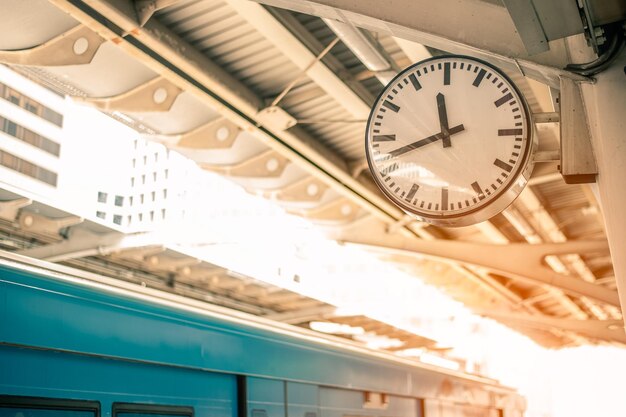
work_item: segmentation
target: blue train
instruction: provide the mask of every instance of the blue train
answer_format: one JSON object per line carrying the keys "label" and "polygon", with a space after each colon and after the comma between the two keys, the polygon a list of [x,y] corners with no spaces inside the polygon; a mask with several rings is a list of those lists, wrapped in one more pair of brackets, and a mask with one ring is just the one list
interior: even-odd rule
{"label": "blue train", "polygon": [[0,417],[459,417],[464,416],[515,417],[523,415],[525,402],[515,391],[489,379],[420,364],[301,329],[97,275],[3,253],[0,257]]}

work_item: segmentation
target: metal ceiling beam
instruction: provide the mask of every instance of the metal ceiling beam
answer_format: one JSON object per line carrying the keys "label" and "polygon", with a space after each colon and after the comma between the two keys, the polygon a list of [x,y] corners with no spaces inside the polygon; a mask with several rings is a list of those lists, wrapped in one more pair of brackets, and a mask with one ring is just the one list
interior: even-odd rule
{"label": "metal ceiling beam", "polygon": [[81,217],[71,215],[61,218],[51,218],[32,212],[22,210],[19,214],[17,221],[21,229],[27,232],[38,234],[57,240],[62,239],[61,232],[65,228],[76,225],[84,221]]}
{"label": "metal ceiling beam", "polygon": [[79,65],[90,63],[104,40],[91,30],[79,24],[75,27],[42,44],[32,48],[7,51],[0,51],[0,62],[8,64],[26,65],[47,66]]}
{"label": "metal ceiling beam", "polygon": [[78,98],[78,100],[96,107],[101,110],[106,111],[133,112],[167,112],[172,106],[177,97],[182,93],[181,89],[164,78],[159,76],[149,81],[130,90],[115,96],[98,98],[84,97]]}
{"label": "metal ceiling beam", "polygon": [[477,311],[478,314],[515,325],[518,325],[541,329],[560,329],[575,332],[591,338],[612,342],[616,341],[626,345],[626,333],[624,332],[622,320],[574,320],[507,312],[493,311],[484,311]]}
{"label": "metal ceiling beam", "polygon": [[402,254],[409,256],[425,256],[487,268],[502,275],[529,282],[544,284],[556,287],[570,294],[581,297],[588,297],[612,305],[619,305],[618,293],[604,287],[579,279],[556,273],[543,265],[543,259],[549,255],[559,255],[580,252],[591,252],[606,251],[608,247],[606,241],[582,241],[531,245],[527,244],[492,245],[458,241],[431,240],[431,241],[397,238],[382,246],[375,237],[365,236],[361,233],[355,233],[349,234],[344,231],[342,241],[348,244],[355,244],[375,252]]}
{"label": "metal ceiling beam", "polygon": [[130,248],[138,248],[150,246],[158,244],[160,240],[152,234],[146,233],[127,235],[118,232],[114,232],[105,234],[98,234],[79,228],[72,228],[67,239],[59,242],[33,248],[26,249],[16,252],[20,255],[52,262],[60,262],[90,256],[105,255],[117,252]]}
{"label": "metal ceiling beam", "polygon": [[382,7],[378,0],[254,0],[260,3],[336,20],[374,31],[409,40],[448,52],[473,56],[487,60],[509,71],[520,71],[530,77],[559,89],[559,77],[566,77],[581,81],[587,78],[562,70],[569,60],[564,43],[560,39],[549,43],[550,50],[539,54],[529,55],[508,10],[504,7],[486,1],[458,2],[454,0],[443,0],[436,2],[425,0],[399,2],[393,7]]}
{"label": "metal ceiling beam", "polygon": [[322,62],[316,62],[313,66],[309,65],[316,60],[316,56],[266,9],[259,4],[245,0],[228,0],[227,3],[237,11],[239,15],[243,18],[295,64],[300,70],[306,70],[306,75],[324,90],[328,95],[332,97],[354,117],[358,119],[364,119],[368,117],[370,109],[369,104],[364,102],[344,81]]}
{"label": "metal ceiling beam", "polygon": [[[589,316],[573,301],[563,293],[560,289],[546,285],[541,286],[553,297],[575,318],[580,318],[584,319]],[[517,212],[512,205],[503,212],[504,217],[508,219],[512,226],[526,239],[528,243],[543,243],[539,241],[529,241],[528,238],[529,234],[528,229],[524,227],[527,223],[521,224],[518,222],[513,222],[508,218],[518,219]],[[491,231],[488,235],[493,235],[497,233],[502,237],[494,243],[505,244],[510,244],[510,242],[495,226],[491,226],[496,230]],[[482,222],[479,226],[484,233],[486,226],[492,224],[488,222]],[[524,302],[527,300],[522,300],[519,302]],[[523,192],[527,192],[530,190],[526,190]],[[559,272],[557,269],[555,272]]]}
{"label": "metal ceiling beam", "polygon": [[18,216],[20,209],[29,205],[32,203],[32,200],[27,198],[16,198],[18,199],[5,201],[0,202],[0,218],[12,222],[14,222]]}
{"label": "metal ceiling beam", "polygon": [[[543,243],[544,239],[540,235],[545,236],[548,242],[566,242],[567,238],[558,225],[531,189],[529,188],[522,192],[515,205],[523,207],[533,222],[534,227],[525,219],[514,206],[502,213],[516,229],[520,232],[527,242],[532,244]],[[569,254],[560,258],[555,256],[548,256],[545,260],[547,265],[551,267],[556,273],[567,274],[568,270],[564,262],[577,274],[584,280],[593,283],[596,279],[579,254]],[[585,297],[581,297],[580,301],[589,309],[596,318],[605,319],[609,316],[600,306]],[[540,234],[536,233],[534,226],[538,228]]]}
{"label": "metal ceiling beam", "polygon": [[[297,126],[285,131],[275,131],[261,126],[256,117],[263,105],[261,99],[192,46],[154,19],[149,20],[142,28],[138,26],[134,4],[128,0],[114,0],[102,1],[90,0],[80,1],[48,0],[53,4],[105,38],[110,40],[154,71],[160,74],[184,90],[192,93],[246,131],[253,133],[259,140],[296,163],[301,168],[333,187],[340,193],[385,221],[393,222],[402,217],[403,213],[377,192],[350,176],[344,161],[318,143]],[[369,108],[361,101],[355,111],[368,113]]]}

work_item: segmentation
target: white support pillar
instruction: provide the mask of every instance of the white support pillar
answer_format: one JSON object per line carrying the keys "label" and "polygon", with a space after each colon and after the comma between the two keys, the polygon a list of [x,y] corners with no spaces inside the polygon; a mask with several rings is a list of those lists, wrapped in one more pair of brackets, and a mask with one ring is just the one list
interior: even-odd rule
{"label": "white support pillar", "polygon": [[622,312],[626,311],[626,71],[626,50],[622,50],[620,57],[606,70],[596,76],[597,82],[593,84],[585,84],[581,85],[595,156],[598,167],[597,186],[613,263]]}

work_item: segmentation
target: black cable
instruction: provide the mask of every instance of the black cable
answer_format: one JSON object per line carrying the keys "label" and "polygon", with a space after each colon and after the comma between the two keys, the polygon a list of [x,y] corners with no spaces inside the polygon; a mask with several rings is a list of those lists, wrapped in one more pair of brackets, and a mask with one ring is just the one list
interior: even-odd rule
{"label": "black cable", "polygon": [[585,76],[592,76],[602,71],[608,67],[614,59],[618,56],[620,51],[624,44],[624,32],[622,28],[619,28],[614,34],[611,39],[611,43],[603,54],[595,60],[587,63],[579,64],[570,64],[565,67],[565,70],[570,71]]}

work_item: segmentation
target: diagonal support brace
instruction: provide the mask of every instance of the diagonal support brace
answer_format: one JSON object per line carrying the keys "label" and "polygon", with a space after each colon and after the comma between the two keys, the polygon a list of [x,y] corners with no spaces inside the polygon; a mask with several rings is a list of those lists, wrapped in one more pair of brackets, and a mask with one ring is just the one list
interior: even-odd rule
{"label": "diagonal support brace", "polygon": [[81,25],[79,25],[40,45],[27,49],[7,51],[0,51],[0,62],[10,64],[14,64],[28,66],[55,66],[78,65],[90,63],[101,45],[105,40],[90,29]]}
{"label": "diagonal support brace", "polygon": [[375,240],[357,236],[351,236],[344,235],[342,241],[346,243],[357,244],[375,252],[392,253],[410,256],[425,256],[450,261],[454,261],[486,268],[508,277],[538,284],[547,284],[558,288],[569,294],[581,297],[588,297],[615,306],[619,306],[618,293],[602,286],[572,277],[557,273],[546,267],[543,262],[545,257],[551,255],[562,255],[575,253],[608,252],[608,245],[606,241],[570,241],[559,243],[531,244],[516,244],[500,245],[444,240],[434,240],[430,241],[400,238],[395,240],[393,245],[383,246],[378,246]]}

